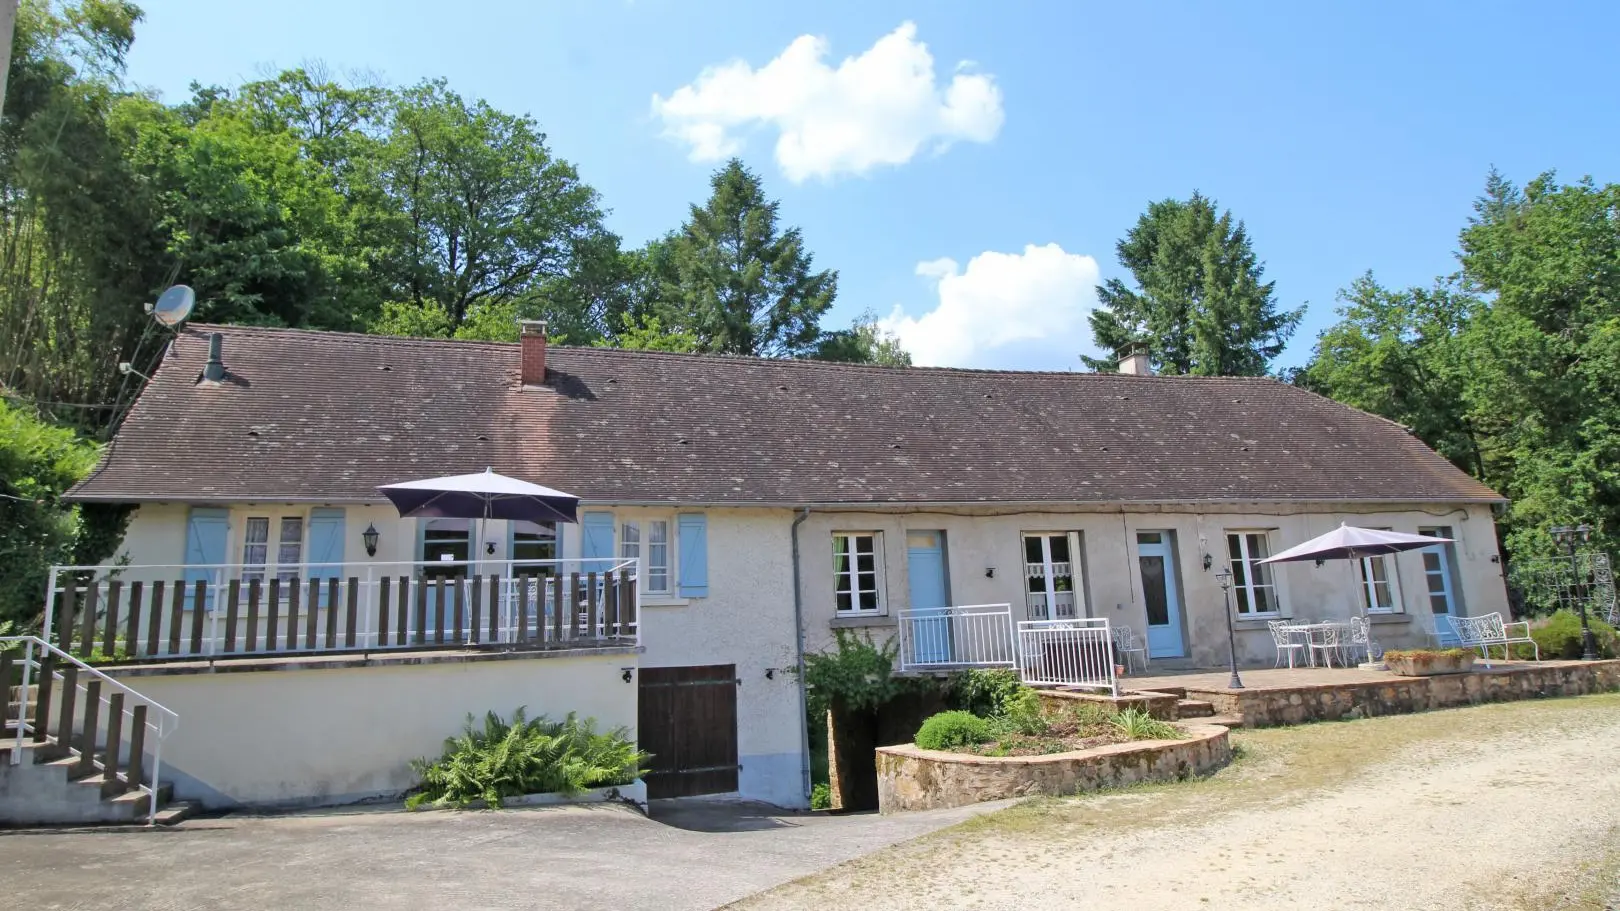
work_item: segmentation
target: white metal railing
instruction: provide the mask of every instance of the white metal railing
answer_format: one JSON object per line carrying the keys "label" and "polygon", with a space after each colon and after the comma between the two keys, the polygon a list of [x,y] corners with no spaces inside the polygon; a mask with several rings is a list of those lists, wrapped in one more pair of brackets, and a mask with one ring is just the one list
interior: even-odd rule
{"label": "white metal railing", "polygon": [[956,667],[1012,667],[1017,665],[1017,651],[1011,607],[1004,603],[900,611],[898,619],[899,659],[901,671]]}
{"label": "white metal railing", "polygon": [[1021,621],[1017,624],[1018,668],[1023,682],[1033,685],[1057,685],[1105,689],[1117,697],[1119,692],[1112,635],[1107,618],[1076,618],[1070,619]]}
{"label": "white metal railing", "polygon": [[[53,735],[60,754],[79,757],[81,770],[99,769],[104,774],[104,794],[113,788],[138,790],[148,795],[148,824],[155,822],[158,806],[163,740],[178,728],[179,716],[173,711],[37,636],[0,637],[0,694],[10,694],[12,667],[21,665],[14,716],[8,720],[15,736],[9,763],[21,764],[24,740],[45,744]],[[144,773],[148,736],[152,755],[149,784]],[[100,761],[96,759],[97,742],[106,744]]]}
{"label": "white metal railing", "polygon": [[1076,600],[1074,591],[1056,591],[1049,598],[1046,592],[1031,592],[1026,594],[1026,612],[1031,618],[1043,620],[1072,618],[1076,616]]}
{"label": "white metal railing", "polygon": [[43,630],[71,652],[98,659],[205,657],[220,658],[287,652],[361,651],[443,645],[606,644],[639,643],[640,594],[636,559],[581,558],[564,560],[379,561],[357,564],[311,563],[274,567],[247,564],[80,566],[53,566]]}

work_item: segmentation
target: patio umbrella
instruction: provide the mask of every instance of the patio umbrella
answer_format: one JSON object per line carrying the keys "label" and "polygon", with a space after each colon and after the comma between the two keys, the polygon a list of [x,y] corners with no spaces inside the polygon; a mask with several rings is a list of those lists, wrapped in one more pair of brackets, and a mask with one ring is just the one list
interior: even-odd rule
{"label": "patio umbrella", "polygon": [[[1262,564],[1305,561],[1344,560],[1352,561],[1352,579],[1355,579],[1353,562],[1369,557],[1386,555],[1424,548],[1442,543],[1449,543],[1451,539],[1356,527],[1341,523],[1338,528],[1258,562]],[[1370,661],[1374,655],[1370,621],[1368,627],[1368,655]],[[1368,607],[1362,609],[1363,620],[1368,620]]]}
{"label": "patio umbrella", "polygon": [[484,520],[497,519],[539,522],[576,522],[579,498],[570,494],[496,473],[488,467],[484,472],[382,485],[378,488],[396,507],[402,517],[479,519],[481,540]]}

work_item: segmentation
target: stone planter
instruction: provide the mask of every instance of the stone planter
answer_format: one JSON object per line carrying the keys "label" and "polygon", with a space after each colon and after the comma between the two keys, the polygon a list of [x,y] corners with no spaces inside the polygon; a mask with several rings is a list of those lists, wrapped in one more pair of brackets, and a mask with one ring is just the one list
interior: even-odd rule
{"label": "stone planter", "polygon": [[1231,758],[1227,727],[1186,722],[1179,725],[1188,739],[1177,741],[1145,741],[1106,745],[1088,750],[1042,756],[994,757],[919,749],[913,745],[878,748],[877,753],[879,807],[882,813],[954,807],[998,799],[1039,795],[1062,796],[1150,781],[1172,781],[1208,772],[1225,765]]}
{"label": "stone planter", "polygon": [[1398,675],[1412,677],[1422,677],[1471,672],[1476,656],[1471,652],[1465,652],[1459,655],[1433,653],[1415,654],[1385,654],[1385,662],[1390,671]]}

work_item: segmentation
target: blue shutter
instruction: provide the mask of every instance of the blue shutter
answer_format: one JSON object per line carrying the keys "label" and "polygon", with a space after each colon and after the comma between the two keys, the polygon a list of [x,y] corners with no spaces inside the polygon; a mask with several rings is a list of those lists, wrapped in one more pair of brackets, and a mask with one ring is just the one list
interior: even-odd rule
{"label": "blue shutter", "polygon": [[[194,609],[193,586],[199,580],[211,585],[222,579],[223,569],[191,568],[225,563],[228,526],[228,509],[194,507],[190,510],[187,522],[184,581],[185,585],[185,610]],[[213,591],[211,587],[205,597],[205,605],[212,603]]]}
{"label": "blue shutter", "polygon": [[678,594],[682,597],[706,597],[708,592],[706,515],[694,513],[678,515]]}
{"label": "blue shutter", "polygon": [[[309,520],[306,562],[313,564],[342,564],[344,560],[345,532],[345,509],[325,507],[311,509]],[[318,602],[323,608],[328,606],[326,579],[342,577],[342,565],[310,567],[307,578],[322,580]]]}
{"label": "blue shutter", "polygon": [[[610,512],[585,512],[581,518],[582,540],[582,560],[609,560],[615,556],[614,547],[614,515]],[[584,571],[607,571],[611,565],[605,562],[584,565]]]}

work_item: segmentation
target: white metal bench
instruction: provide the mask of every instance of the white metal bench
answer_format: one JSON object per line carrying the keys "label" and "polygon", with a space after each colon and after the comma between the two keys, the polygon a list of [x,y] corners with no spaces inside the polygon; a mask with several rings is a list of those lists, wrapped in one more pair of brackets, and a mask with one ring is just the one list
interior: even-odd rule
{"label": "white metal bench", "polygon": [[1509,659],[1511,644],[1528,643],[1532,645],[1535,660],[1539,661],[1539,647],[1530,635],[1528,621],[1506,622],[1500,612],[1472,617],[1450,616],[1452,629],[1461,647],[1468,648],[1478,647],[1489,668],[1489,648],[1498,645],[1504,647],[1503,660]]}

